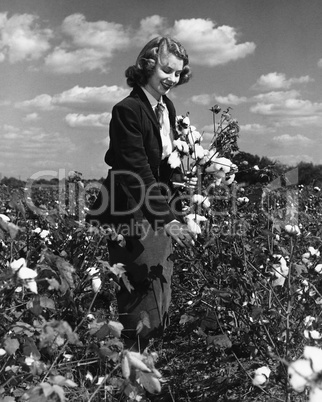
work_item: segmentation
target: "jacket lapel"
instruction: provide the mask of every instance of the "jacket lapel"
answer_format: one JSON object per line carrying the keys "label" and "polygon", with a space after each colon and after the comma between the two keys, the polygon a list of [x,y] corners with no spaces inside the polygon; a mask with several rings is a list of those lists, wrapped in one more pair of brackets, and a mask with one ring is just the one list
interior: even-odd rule
{"label": "jacket lapel", "polygon": [[[132,96],[137,98],[140,102],[144,111],[145,111],[147,115],[152,122],[155,128],[154,132],[157,136],[161,144],[161,139],[158,121],[149,101],[142,89],[138,86],[135,86],[131,95]],[[178,139],[178,134],[176,130],[176,114],[175,109],[172,102],[168,97],[164,95],[163,100],[167,107],[169,113],[170,127],[170,134],[172,141]]]}
{"label": "jacket lapel", "polygon": [[136,86],[132,92],[132,96],[137,98],[140,102],[144,111],[145,111],[147,115],[154,125],[157,130],[158,134],[159,132],[159,125],[155,114],[153,110],[149,101],[143,91],[140,87]]}

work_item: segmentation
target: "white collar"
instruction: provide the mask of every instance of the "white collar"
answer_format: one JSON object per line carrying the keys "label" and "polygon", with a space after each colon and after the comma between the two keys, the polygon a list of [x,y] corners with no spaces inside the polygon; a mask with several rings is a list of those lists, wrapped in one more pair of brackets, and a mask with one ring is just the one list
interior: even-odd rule
{"label": "white collar", "polygon": [[152,95],[143,87],[141,87],[141,88],[145,94],[149,101],[153,109],[158,103],[164,104],[162,97],[162,95],[159,101],[155,99],[153,95]]}

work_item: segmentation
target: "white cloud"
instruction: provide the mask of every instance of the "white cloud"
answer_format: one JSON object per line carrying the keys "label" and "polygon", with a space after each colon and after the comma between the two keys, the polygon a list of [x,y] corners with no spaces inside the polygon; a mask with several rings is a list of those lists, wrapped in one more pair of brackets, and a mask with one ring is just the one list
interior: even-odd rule
{"label": "white cloud", "polygon": [[243,96],[241,97],[238,96],[233,94],[229,94],[225,96],[215,96],[216,101],[220,104],[229,105],[239,105],[239,104],[247,102],[247,98]]}
{"label": "white cloud", "polygon": [[61,74],[68,74],[81,73],[86,71],[101,70],[101,72],[108,72],[107,60],[108,58],[101,52],[95,49],[86,48],[84,49],[79,49],[72,51],[60,48],[56,48],[51,54],[46,57],[45,62],[45,68],[54,73]]}
{"label": "white cloud", "polygon": [[78,85],[59,94],[52,96],[48,94],[41,94],[30,100],[27,100],[15,103],[15,107],[18,109],[27,110],[34,110],[49,111],[61,106],[62,107],[69,107],[73,108],[83,106],[81,107],[91,109],[98,105],[105,105],[108,103],[114,103],[123,98],[129,93],[129,89],[122,88],[115,85],[109,87],[105,85],[100,87],[80,87]]}
{"label": "white cloud", "polygon": [[88,127],[95,127],[102,128],[102,127],[106,128],[109,124],[111,118],[111,114],[109,113],[103,113],[101,114],[90,114],[86,115],[80,114],[68,114],[65,118],[65,120],[68,125],[69,126],[73,128]]}
{"label": "white cloud", "polygon": [[282,135],[273,137],[271,141],[274,144],[280,146],[280,145],[284,146],[288,146],[295,145],[299,147],[307,146],[310,145],[314,144],[314,141],[307,137],[300,134],[294,135],[284,134]]}
{"label": "white cloud", "polygon": [[73,153],[77,152],[76,146],[71,141],[69,138],[57,132],[46,132],[42,129],[38,128],[26,129],[21,129],[17,127],[9,126],[3,126],[1,129],[0,142],[0,154],[2,160],[7,160],[10,165],[19,164],[17,161],[24,159],[31,159],[32,163],[40,159],[57,160],[57,161],[61,160],[62,151],[66,156],[66,153]]}
{"label": "white cloud", "polygon": [[214,94],[199,94],[201,95],[196,95],[191,97],[191,101],[194,103],[204,105],[211,105],[213,106],[216,102],[220,104],[221,105],[239,105],[239,104],[247,102],[247,98],[245,97],[240,97],[236,95],[232,94],[229,94],[225,96],[222,96]]}
{"label": "white cloud", "polygon": [[50,46],[49,40],[52,38],[53,34],[52,30],[40,28],[37,16],[29,14],[16,14],[9,18],[8,18],[7,13],[0,13],[0,35],[1,39],[0,44],[0,62],[7,58],[11,64],[25,60],[35,60],[40,58],[49,50]]}
{"label": "white cloud", "polygon": [[240,130],[242,133],[246,132],[250,133],[254,133],[261,134],[269,132],[273,132],[275,131],[273,128],[269,127],[259,124],[255,123],[251,123],[251,124],[240,125]]}
{"label": "white cloud", "polygon": [[191,97],[191,101],[194,103],[202,105],[210,105],[213,100],[213,95],[205,94],[201,94],[199,95],[195,95]]}
{"label": "white cloud", "polygon": [[38,114],[39,113],[29,113],[31,114],[27,114],[24,119],[27,122],[31,122],[38,121],[40,118]]}
{"label": "white cloud", "polygon": [[287,79],[285,74],[283,73],[272,72],[261,76],[257,81],[252,88],[255,89],[264,90],[287,89],[289,89],[292,85],[297,84],[302,84],[315,81],[308,76],[302,76],[298,78],[291,78]]}
{"label": "white cloud", "polygon": [[299,99],[299,92],[293,90],[291,91],[275,91],[265,94],[261,94],[253,98],[257,103],[249,109],[251,112],[263,115],[282,117],[292,116],[294,120],[295,120],[303,116],[321,116],[322,110],[322,103],[312,102],[308,100]]}
{"label": "white cloud", "polygon": [[253,42],[237,43],[238,34],[235,28],[226,25],[218,26],[212,21],[208,19],[196,18],[190,19],[182,19],[175,22],[174,26],[170,31],[172,36],[182,42],[189,51],[189,57],[191,62],[197,64],[211,67],[225,64],[231,61],[246,57],[254,52],[256,46]]}
{"label": "white cloud", "polygon": [[121,24],[101,20],[94,22],[88,22],[83,14],[72,14],[63,21],[61,29],[64,40],[60,45],[56,47],[52,53],[46,57],[45,62],[46,68],[55,73],[63,74],[80,73],[86,71],[100,70],[102,72],[107,72],[109,68],[108,63],[115,52],[125,49],[130,45],[131,35]]}
{"label": "white cloud", "polygon": [[168,32],[168,28],[166,26],[166,19],[158,15],[154,15],[145,18],[141,20],[139,29],[135,34],[133,41],[139,46],[143,46],[148,41],[152,39],[159,34],[161,36]]}
{"label": "white cloud", "polygon": [[54,107],[52,104],[52,98],[50,95],[46,94],[37,95],[34,99],[18,102],[15,103],[15,108],[25,110],[35,110],[49,111],[54,109]]}
{"label": "white cloud", "polygon": [[122,48],[126,48],[129,44],[130,39],[129,35],[124,28],[122,24],[100,20],[95,22],[88,22],[83,14],[74,14],[65,18],[62,25],[62,32],[71,38],[74,45],[81,48],[91,48],[100,49],[105,52],[107,57],[110,57],[115,50]]}
{"label": "white cloud", "polygon": [[53,104],[58,105],[70,106],[85,105],[99,104],[114,103],[122,99],[129,94],[129,89],[120,87],[116,85],[110,86],[105,85],[100,87],[80,87],[78,85],[70,89],[54,96],[53,99]]}
{"label": "white cloud", "polygon": [[322,68],[322,57],[318,62],[318,67]]}

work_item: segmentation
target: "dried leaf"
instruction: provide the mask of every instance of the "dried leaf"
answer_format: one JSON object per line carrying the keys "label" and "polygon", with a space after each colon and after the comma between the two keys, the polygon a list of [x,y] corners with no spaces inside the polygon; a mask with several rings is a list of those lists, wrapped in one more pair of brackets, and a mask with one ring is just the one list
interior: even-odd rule
{"label": "dried leaf", "polygon": [[131,370],[130,371],[130,366],[129,361],[127,355],[128,354],[124,354],[122,358],[121,365],[122,370],[122,374],[125,379],[129,379]]}
{"label": "dried leaf", "polygon": [[130,366],[132,366],[144,372],[151,372],[151,371],[144,362],[137,357],[135,352],[128,352],[128,354],[127,354],[130,364]]}
{"label": "dried leaf", "polygon": [[130,292],[133,290],[134,290],[134,288],[131,284],[126,274],[123,274],[121,278],[122,278],[124,284],[127,290]]}
{"label": "dried leaf", "polygon": [[208,345],[213,344],[218,347],[224,349],[230,348],[232,347],[232,343],[226,334],[219,334],[221,335],[209,336],[208,335],[207,342]]}
{"label": "dried leaf", "polygon": [[118,277],[122,277],[122,275],[126,273],[126,271],[124,267],[124,264],[121,263],[117,263],[112,266],[108,266],[109,270]]}
{"label": "dried leaf", "polygon": [[18,233],[21,228],[14,224],[10,222],[8,222],[7,225],[7,229],[11,238],[14,239],[15,239]]}

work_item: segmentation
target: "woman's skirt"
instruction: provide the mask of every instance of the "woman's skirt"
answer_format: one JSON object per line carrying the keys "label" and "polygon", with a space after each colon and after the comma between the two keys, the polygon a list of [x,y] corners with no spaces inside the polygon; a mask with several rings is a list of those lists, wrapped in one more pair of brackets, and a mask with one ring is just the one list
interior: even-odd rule
{"label": "woman's skirt", "polygon": [[126,274],[133,289],[130,291],[121,283],[121,289],[117,294],[117,298],[119,314],[119,321],[124,325],[123,335],[129,339],[135,339],[138,337],[143,340],[162,336],[164,330],[168,324],[169,319],[168,314],[171,297],[171,280],[173,272],[172,249],[172,240],[166,233],[163,228],[155,231],[145,219],[140,225],[140,236],[125,237],[126,243],[125,248],[115,243],[111,243],[109,247],[110,260],[110,264],[123,263],[126,270]]}

